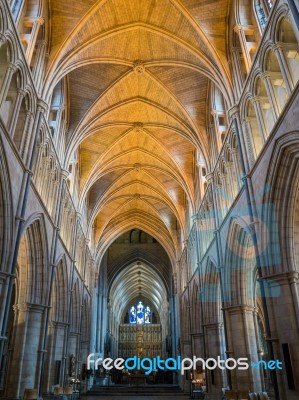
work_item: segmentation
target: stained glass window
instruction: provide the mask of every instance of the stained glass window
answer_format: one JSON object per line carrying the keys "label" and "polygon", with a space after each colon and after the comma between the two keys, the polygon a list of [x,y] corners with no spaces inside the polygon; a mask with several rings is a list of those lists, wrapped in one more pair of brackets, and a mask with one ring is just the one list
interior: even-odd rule
{"label": "stained glass window", "polygon": [[136,306],[134,305],[131,306],[129,314],[129,318],[130,324],[150,324],[152,315],[151,308],[148,306],[144,306],[142,302],[143,301],[139,301]]}
{"label": "stained glass window", "polygon": [[264,9],[263,4],[261,0],[255,0],[255,6],[256,12],[258,19],[259,22],[262,30],[264,30],[267,22],[267,20]]}
{"label": "stained glass window", "polygon": [[132,324],[136,323],[136,309],[133,305],[130,310],[129,317],[130,315],[130,323]]}
{"label": "stained glass window", "polygon": [[144,307],[141,301],[140,301],[137,306],[137,324],[143,324],[144,322]]}
{"label": "stained glass window", "polygon": [[148,305],[145,309],[144,318],[144,323],[149,324],[151,323],[151,311],[149,306]]}

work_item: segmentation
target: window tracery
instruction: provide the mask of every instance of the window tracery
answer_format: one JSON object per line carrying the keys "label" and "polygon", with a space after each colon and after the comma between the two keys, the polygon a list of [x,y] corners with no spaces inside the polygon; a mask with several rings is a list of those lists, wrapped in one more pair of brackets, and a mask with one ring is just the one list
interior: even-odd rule
{"label": "window tracery", "polygon": [[262,0],[255,0],[255,10],[256,14],[260,27],[262,31],[265,29],[267,22],[267,17]]}
{"label": "window tracery", "polygon": [[132,305],[129,311],[129,323],[132,324],[150,324],[152,321],[152,315],[151,308],[147,305],[145,306],[142,301],[138,301],[137,305]]}

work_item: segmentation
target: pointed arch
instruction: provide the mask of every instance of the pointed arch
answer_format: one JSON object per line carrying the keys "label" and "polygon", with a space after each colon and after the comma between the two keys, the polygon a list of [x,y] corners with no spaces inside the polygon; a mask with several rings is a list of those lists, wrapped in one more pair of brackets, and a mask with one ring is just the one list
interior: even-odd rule
{"label": "pointed arch", "polygon": [[68,317],[68,309],[69,295],[68,297],[69,287],[67,269],[65,256],[60,259],[55,269],[53,288],[52,299],[52,320],[56,322],[67,323]]}
{"label": "pointed arch", "polygon": [[80,331],[80,318],[81,298],[81,294],[79,282],[79,279],[77,279],[72,289],[71,308],[70,328],[72,333],[79,333]]}
{"label": "pointed arch", "polygon": [[201,288],[200,298],[203,309],[203,313],[205,317],[204,324],[211,324],[220,323],[222,320],[222,315],[221,311],[222,303],[221,288],[221,284],[220,271],[216,267],[216,263],[213,259],[209,257],[207,261],[206,271],[203,277],[203,285]]}
{"label": "pointed arch", "polygon": [[48,257],[48,253],[47,236],[44,223],[43,215],[37,214],[28,219],[24,226],[22,239],[21,240],[18,255],[17,265],[19,281],[18,284],[19,288],[17,296],[18,303],[25,303],[27,302],[35,304],[47,304],[47,301],[49,293],[49,280]]}
{"label": "pointed arch", "polygon": [[11,252],[12,245],[13,225],[13,213],[12,198],[10,182],[10,178],[8,170],[7,162],[2,143],[1,138],[0,139],[0,271],[4,271],[9,272],[10,265],[9,260]]}
{"label": "pointed arch", "polygon": [[247,223],[246,219],[238,218],[232,218],[227,235],[227,243],[225,253],[225,265],[224,288],[224,292],[227,293],[226,303],[230,305],[248,305],[252,306],[254,301],[254,278],[256,271],[256,265],[255,250],[252,236],[252,232]]}
{"label": "pointed arch", "polygon": [[298,229],[299,221],[298,217],[299,213],[299,190],[298,183],[299,171],[298,158],[299,152],[298,137],[299,131],[285,133],[276,143],[271,157],[272,161],[269,167],[266,181],[270,189],[264,196],[263,202],[267,205],[263,208],[262,218],[268,231],[263,232],[263,241],[265,249],[265,274],[274,274],[292,271],[299,271],[299,242]]}

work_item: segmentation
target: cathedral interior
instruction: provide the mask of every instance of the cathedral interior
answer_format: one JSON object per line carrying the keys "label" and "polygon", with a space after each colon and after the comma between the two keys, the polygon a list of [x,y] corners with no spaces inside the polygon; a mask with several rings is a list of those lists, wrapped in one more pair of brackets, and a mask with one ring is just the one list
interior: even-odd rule
{"label": "cathedral interior", "polygon": [[[182,394],[189,395],[197,384],[207,399],[299,400],[299,0],[20,0],[0,0],[0,397],[4,399],[40,399],[71,386],[86,394],[95,387],[135,385],[178,387]],[[182,374],[171,370],[155,371],[147,376],[141,371],[110,371],[86,367],[90,353],[103,358],[157,357],[166,358],[248,359],[249,369],[227,368],[208,369],[200,365]],[[283,368],[269,368],[271,360],[280,360]]]}

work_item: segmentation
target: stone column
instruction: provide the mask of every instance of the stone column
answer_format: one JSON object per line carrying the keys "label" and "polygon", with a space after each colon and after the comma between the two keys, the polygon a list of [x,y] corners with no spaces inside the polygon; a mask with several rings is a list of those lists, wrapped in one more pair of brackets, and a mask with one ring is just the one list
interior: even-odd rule
{"label": "stone column", "polygon": [[48,157],[44,159],[44,163],[43,167],[41,184],[40,189],[40,195],[43,200],[46,205],[48,200],[47,194],[49,187],[49,180],[51,169],[50,171],[51,159],[48,155]]}
{"label": "stone column", "polygon": [[[258,310],[257,308],[255,309],[254,318],[255,329],[257,341],[257,348],[258,360],[262,360],[264,355],[261,348],[259,336],[260,335],[260,331],[258,319]],[[262,369],[258,372],[260,372],[260,376],[262,391],[266,391],[264,376],[264,372]],[[263,333],[263,337],[266,341],[267,335],[266,337],[266,332]]]}
{"label": "stone column", "polygon": [[[284,362],[282,347],[284,343],[288,344],[290,353],[293,376],[295,384],[299,379],[299,362],[298,351],[294,350],[299,347],[298,328],[298,295],[297,295],[299,275],[297,271],[291,271],[267,276],[268,283],[267,298],[269,313],[269,317],[271,325],[271,336],[266,339],[273,344],[274,358]],[[283,369],[276,371],[279,390],[282,399],[295,400],[298,396],[298,390],[288,390],[286,371],[285,366]],[[279,294],[277,297],[277,290]]]}
{"label": "stone column", "polygon": [[[205,324],[203,328],[205,331],[206,350],[207,349],[206,359],[211,358],[217,359],[219,355],[223,361],[226,357],[224,351],[224,327],[222,322],[214,322],[216,323]],[[219,400],[220,389],[227,386],[226,370],[222,370],[218,367],[212,371],[207,370],[205,371],[207,383],[208,390],[209,400]]]}
{"label": "stone column", "polygon": [[107,296],[103,295],[102,298],[102,304],[101,319],[102,325],[101,334],[100,349],[99,349],[104,355],[104,346],[106,337],[106,333],[108,328],[107,326],[108,314],[108,310],[107,303],[108,299]]}
{"label": "stone column", "polygon": [[11,350],[11,354],[9,363],[8,378],[6,388],[6,397],[13,398],[19,398],[23,396],[24,388],[37,387],[39,378],[38,374],[39,372],[40,348],[42,341],[42,328],[44,316],[45,306],[42,305],[25,303],[14,306],[15,314],[15,329],[13,341],[13,347]]}
{"label": "stone column", "polygon": [[17,95],[13,111],[11,120],[9,123],[8,131],[9,131],[11,136],[13,137],[14,135],[17,122],[19,115],[21,104],[26,94],[26,92],[22,89],[19,88],[17,91]]}
{"label": "stone column", "polygon": [[[0,328],[2,328],[3,319],[3,315],[5,308],[6,299],[7,293],[8,281],[10,277],[15,277],[3,271],[0,271]],[[0,331],[1,333],[1,329]]]}
{"label": "stone column", "polygon": [[[97,314],[96,320],[95,323],[96,330],[95,335],[96,335],[95,340],[95,352],[100,353],[101,351],[101,346],[102,326],[101,322],[102,316],[102,302],[103,298],[101,294],[102,293],[100,293],[97,300],[97,304],[94,306],[96,310]],[[96,290],[100,290],[99,288]]]}
{"label": "stone column", "polygon": [[[55,206],[57,203],[59,196],[59,181],[57,180],[56,179],[53,183],[53,191],[51,207],[51,215],[53,219],[53,221],[56,217],[57,211],[58,211]],[[57,176],[57,171],[55,175],[57,179],[59,179]],[[62,201],[61,198],[60,201]]]}
{"label": "stone column", "polygon": [[26,57],[28,61],[29,65],[30,64],[33,54],[37,38],[40,27],[44,24],[44,18],[38,17],[37,19],[36,17],[33,23],[28,46],[26,50]]}
{"label": "stone column", "polygon": [[[262,143],[261,136],[258,128],[258,138],[256,138],[259,143],[255,143],[255,139],[250,125],[250,120],[248,116],[244,121],[243,124],[243,132],[245,132],[246,151],[248,155],[247,157],[248,159],[248,168],[251,169],[255,162],[255,160],[259,152],[255,147],[256,144],[262,146]],[[239,179],[239,185],[241,184],[242,185],[241,181],[243,180]],[[242,171],[240,171],[241,175],[240,179],[242,176]],[[254,117],[251,117],[251,118],[253,122]]]}
{"label": "stone column", "polygon": [[[7,295],[9,279],[11,279],[11,275],[6,273],[2,271],[1,273],[0,271],[0,347],[1,349],[5,349],[8,339],[6,332],[3,332],[2,336],[1,334],[3,327],[3,320],[5,311],[6,301],[8,301],[11,299],[7,299]],[[4,374],[6,367],[7,358],[5,357],[1,357],[0,362],[4,361],[3,365],[0,365],[3,369],[0,369],[0,379],[4,379],[4,376],[1,375],[2,372]],[[6,351],[4,350],[2,355],[5,355]]]}
{"label": "stone column", "polygon": [[280,114],[280,107],[277,101],[276,94],[273,88],[271,79],[269,73],[265,72],[264,72],[261,77],[265,85],[269,100],[270,104],[271,104],[274,115],[274,118],[277,120]]}
{"label": "stone column", "polygon": [[267,129],[266,128],[262,111],[260,102],[260,98],[258,96],[254,96],[253,98],[252,96],[252,102],[254,107],[255,113],[257,117],[257,121],[260,132],[260,134],[262,138],[262,143],[264,144],[268,135]]}
{"label": "stone column", "polygon": [[55,218],[55,216],[56,208],[53,206],[56,204],[57,196],[59,189],[59,181],[54,179],[57,175],[57,173],[55,170],[51,170],[50,172],[49,170],[49,179],[48,192],[46,198],[46,204],[49,214],[53,217],[51,218]]}
{"label": "stone column", "polygon": [[213,115],[214,125],[214,139],[215,147],[217,154],[215,162],[216,161],[217,161],[219,153],[220,153],[222,147],[221,132],[219,122],[219,115],[223,116],[224,110],[223,112],[213,109],[211,112],[212,117]]}
{"label": "stone column", "polygon": [[[235,177],[237,185],[237,192],[238,194],[242,186],[242,171],[240,171],[240,165],[238,161],[238,157],[236,149],[232,148],[231,147],[231,152],[233,163],[234,168],[235,172]],[[252,156],[252,147],[249,151],[251,154]]]}
{"label": "stone column", "polygon": [[[43,387],[43,392],[51,392],[54,384],[62,385],[62,381],[61,379],[62,375],[63,357],[63,353],[65,338],[67,327],[67,323],[61,322],[51,321],[49,324],[47,353],[48,355],[44,378]],[[56,361],[61,361],[60,371],[59,382],[55,382],[56,365]]]}
{"label": "stone column", "polygon": [[[229,111],[229,116],[232,121],[235,119],[236,120],[236,124],[240,134],[239,142],[237,139],[238,146],[238,150],[240,155],[240,159],[243,159],[244,165],[245,165],[245,169],[248,170],[249,168],[249,162],[250,162],[248,158],[247,151],[246,132],[244,132],[240,117],[239,107],[237,106],[233,106]],[[236,138],[238,137],[237,132],[235,132],[236,136]],[[241,158],[241,154],[243,154],[243,157]],[[239,171],[242,173],[243,175],[243,171]]]}
{"label": "stone column", "polygon": [[248,74],[251,68],[252,63],[250,55],[248,50],[246,36],[245,31],[248,30],[253,30],[253,27],[249,27],[240,25],[236,25],[234,28],[234,31],[238,34],[240,43],[241,45],[242,52],[244,57],[245,65],[247,73]]}
{"label": "stone column", "polygon": [[43,116],[45,115],[48,105],[38,98],[37,105],[37,110],[34,123],[33,122],[32,132],[36,132],[30,136],[30,142],[28,145],[28,151],[27,164],[30,165],[31,161],[32,154],[35,154],[36,148],[37,138],[42,128],[43,122]]}
{"label": "stone column", "polygon": [[37,154],[35,160],[35,162],[33,166],[33,181],[35,185],[36,189],[38,189],[39,183],[39,178],[42,158],[45,146],[43,143],[41,143],[37,146],[36,150]]}
{"label": "stone column", "polygon": [[240,57],[240,49],[236,47],[232,47],[231,52],[232,59],[231,61],[233,69],[235,78],[238,97],[240,97],[243,89],[244,81]]}
{"label": "stone column", "polygon": [[227,186],[229,190],[227,190],[227,199],[229,206],[230,207],[233,201],[233,200],[238,192],[238,186],[236,177],[233,163],[226,160],[225,160],[224,164],[227,172]]}
{"label": "stone column", "polygon": [[219,152],[219,150],[216,135],[215,126],[212,124],[210,124],[209,127],[209,132],[211,139],[211,141],[212,165],[215,165],[217,161]]}
{"label": "stone column", "polygon": [[280,43],[276,43],[273,47],[273,50],[277,58],[280,68],[286,87],[287,92],[289,96],[291,95],[294,85],[294,83],[290,72],[289,67],[284,54],[282,45]]}
{"label": "stone column", "polygon": [[299,278],[299,274],[298,272],[294,272],[290,274],[289,280],[291,288],[292,297],[293,299],[294,307],[296,318],[298,330],[299,332],[299,295],[298,290]]}
{"label": "stone column", "polygon": [[[255,329],[255,311],[254,307],[243,305],[239,305],[237,306],[231,306],[226,308],[226,313],[228,317],[228,329],[229,351],[229,357],[234,359],[243,358],[248,358],[249,365],[253,363],[257,364],[259,360],[258,357],[257,341]],[[234,390],[249,390],[252,392],[257,392],[262,390],[259,368],[250,368],[246,370],[241,370],[235,369],[231,370],[232,388]]]}
{"label": "stone column", "polygon": [[35,81],[38,92],[40,91],[40,87],[42,82],[44,70],[44,66],[46,57],[47,45],[47,41],[45,40],[41,40],[38,42],[36,54],[35,64],[32,69],[32,73]]}
{"label": "stone column", "polygon": [[22,139],[21,137],[19,152],[23,160],[27,159],[26,158],[26,155],[28,155],[30,142],[30,135],[33,133],[32,128],[34,120],[34,117],[32,112],[28,110],[27,110],[26,114],[26,118],[23,131],[22,134]]}
{"label": "stone column", "polygon": [[10,86],[11,80],[14,74],[15,73],[16,73],[18,69],[14,64],[10,63],[8,66],[6,74],[3,81],[2,86],[0,89],[0,104],[3,104],[4,100],[5,100]]}
{"label": "stone column", "polygon": [[[75,364],[73,374],[76,375],[78,368],[78,351],[79,347],[80,335],[78,332],[71,332],[69,333],[68,344],[68,351],[66,356],[68,360],[73,355],[75,359]],[[67,365],[67,368],[65,372],[66,373],[64,383],[64,385],[68,383],[67,381],[67,377],[68,377],[70,372],[69,369],[69,365]]]}

